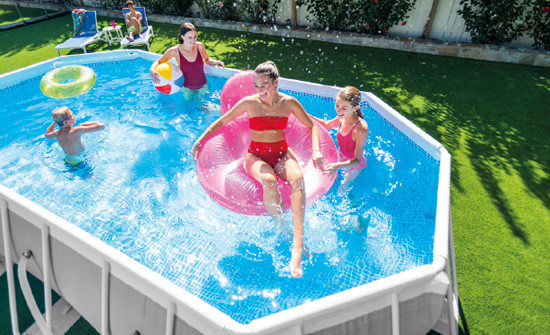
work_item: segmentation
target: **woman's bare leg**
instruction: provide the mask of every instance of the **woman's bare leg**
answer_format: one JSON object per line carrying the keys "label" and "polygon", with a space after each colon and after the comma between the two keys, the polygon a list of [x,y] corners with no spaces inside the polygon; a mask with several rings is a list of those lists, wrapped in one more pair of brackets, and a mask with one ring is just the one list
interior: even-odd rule
{"label": "woman's bare leg", "polygon": [[245,170],[257,181],[262,184],[263,190],[263,198],[266,209],[276,222],[283,226],[282,216],[283,210],[283,203],[277,187],[277,177],[273,169],[269,164],[252,154],[248,153],[245,158]]}
{"label": "woman's bare leg", "polygon": [[305,204],[306,198],[303,175],[300,167],[293,153],[289,150],[281,160],[275,167],[275,172],[282,178],[288,181],[291,188],[291,204],[293,223],[293,233],[292,256],[289,266],[292,277],[301,277],[302,275],[301,263],[303,243],[303,225],[305,214]]}

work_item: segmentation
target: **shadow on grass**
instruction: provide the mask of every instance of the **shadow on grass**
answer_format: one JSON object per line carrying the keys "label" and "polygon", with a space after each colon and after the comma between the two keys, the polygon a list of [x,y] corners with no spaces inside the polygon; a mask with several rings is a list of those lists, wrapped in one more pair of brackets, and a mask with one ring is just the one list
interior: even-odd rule
{"label": "shadow on grass", "polygon": [[458,303],[459,311],[459,318],[460,322],[459,329],[459,335],[470,335],[469,327],[468,326],[464,311],[462,307],[462,302],[461,304],[460,298]]}
{"label": "shadow on grass", "polygon": [[[283,77],[340,86],[353,85],[365,91],[371,91],[444,145],[451,154],[467,152],[469,162],[475,171],[480,182],[512,233],[525,244],[529,244],[529,235],[521,218],[514,210],[510,199],[503,190],[499,175],[517,173],[521,179],[516,191],[523,192],[523,187],[550,210],[550,141],[550,120],[547,108],[550,104],[550,69],[507,64],[486,62],[356,47],[239,32],[224,32],[223,40],[228,50],[217,56],[233,67],[244,69],[253,68],[258,64],[269,59],[277,64]],[[452,165],[452,187],[460,192],[465,192],[460,172],[463,168],[454,159]],[[201,41],[212,45],[220,42],[219,32],[202,28]],[[344,83],[341,78],[356,78]]]}

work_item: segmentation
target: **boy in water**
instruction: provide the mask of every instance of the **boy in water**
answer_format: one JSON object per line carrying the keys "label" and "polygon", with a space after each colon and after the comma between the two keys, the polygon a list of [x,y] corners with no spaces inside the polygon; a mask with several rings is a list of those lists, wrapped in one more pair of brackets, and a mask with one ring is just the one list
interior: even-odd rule
{"label": "boy in water", "polygon": [[141,38],[142,26],[142,14],[135,10],[135,5],[133,1],[130,0],[126,2],[126,6],[129,8],[130,12],[126,15],[125,20],[128,27],[128,34],[126,37],[130,42],[134,41],[136,34]]}
{"label": "boy in water", "polygon": [[[85,122],[75,127],[73,127],[76,121],[74,115],[70,109],[66,106],[55,108],[52,112],[52,117],[54,121],[48,128],[45,134],[45,137],[51,139],[57,139],[66,156],[64,160],[70,165],[75,166],[81,163],[81,161],[78,157],[85,149],[81,138],[82,134],[101,130],[105,128],[104,124],[96,122]],[[60,126],[60,129],[54,131],[56,124]]]}

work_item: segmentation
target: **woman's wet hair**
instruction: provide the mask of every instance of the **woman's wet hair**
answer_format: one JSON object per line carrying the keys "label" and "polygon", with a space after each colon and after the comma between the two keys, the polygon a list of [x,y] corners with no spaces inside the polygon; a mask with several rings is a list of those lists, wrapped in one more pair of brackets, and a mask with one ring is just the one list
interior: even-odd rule
{"label": "woman's wet hair", "polygon": [[259,74],[268,75],[273,81],[279,78],[279,72],[274,62],[272,61],[267,61],[258,65],[254,71],[255,74]]}
{"label": "woman's wet hair", "polygon": [[[361,99],[361,95],[359,90],[355,87],[351,86],[348,86],[344,88],[336,95],[341,99],[349,102],[353,108],[354,108],[360,104]],[[356,111],[356,113],[359,117],[363,118],[362,111],[358,108]]]}
{"label": "woman's wet hair", "polygon": [[196,31],[196,30],[195,26],[192,23],[186,22],[180,26],[178,38],[179,45],[184,43],[183,37],[187,32],[192,31]]}

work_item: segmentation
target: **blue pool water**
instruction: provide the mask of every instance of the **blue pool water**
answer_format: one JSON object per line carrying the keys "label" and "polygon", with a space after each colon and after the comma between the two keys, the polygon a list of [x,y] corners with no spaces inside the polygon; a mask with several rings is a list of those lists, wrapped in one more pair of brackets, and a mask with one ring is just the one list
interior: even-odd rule
{"label": "blue pool water", "polygon": [[[198,182],[193,160],[189,153],[194,140],[220,115],[219,98],[225,79],[209,77],[212,89],[208,104],[185,103],[181,95],[167,96],[158,93],[151,84],[148,72],[150,63],[139,58],[131,60],[88,64],[97,74],[97,84],[84,96],[63,100],[46,98],[38,88],[41,75],[0,91],[0,183],[14,190],[164,276],[242,323],[248,323],[254,319],[432,262],[438,166],[437,162],[364,103],[361,107],[371,130],[365,152],[368,164],[349,191],[338,194],[339,177],[329,193],[307,209],[304,242],[308,252],[303,258],[304,278],[292,279],[287,268],[290,258],[290,243],[268,216],[242,216],[219,206],[208,197]],[[62,151],[54,140],[47,140],[43,135],[51,120],[52,108],[67,105],[76,114],[77,122],[98,121],[106,124],[105,131],[84,135],[87,165],[80,169],[71,169],[64,164]],[[309,113],[322,118],[333,118],[334,100],[285,91],[298,99]],[[354,229],[358,216],[364,230]],[[290,213],[286,213],[287,222],[290,227]]]}

